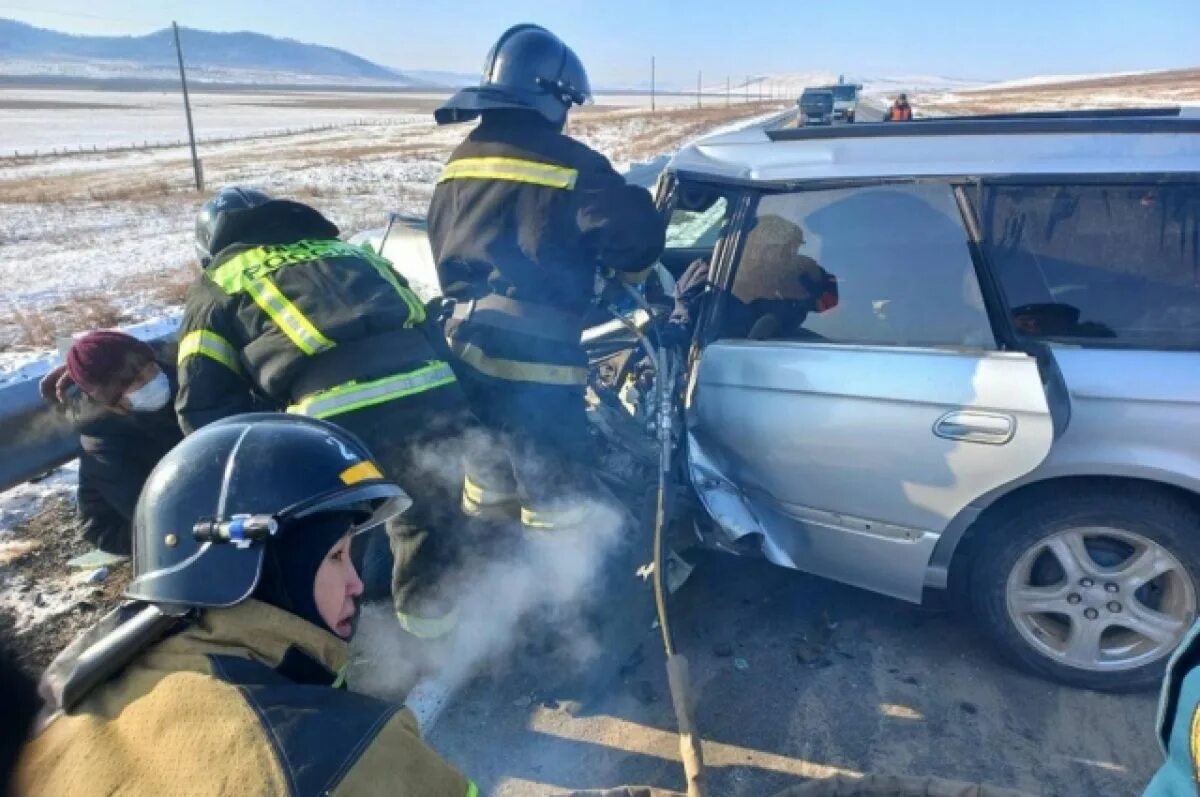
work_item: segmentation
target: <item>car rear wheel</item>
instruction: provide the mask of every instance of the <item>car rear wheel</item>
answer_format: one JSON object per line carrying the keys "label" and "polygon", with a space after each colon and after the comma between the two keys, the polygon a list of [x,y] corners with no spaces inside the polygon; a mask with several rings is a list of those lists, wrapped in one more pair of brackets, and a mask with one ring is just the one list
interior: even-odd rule
{"label": "car rear wheel", "polygon": [[1124,493],[1045,497],[1009,512],[987,534],[973,556],[971,599],[975,614],[998,644],[1028,670],[1068,685],[1107,691],[1133,691],[1157,686],[1168,658],[1196,618],[1200,575],[1200,517],[1189,506],[1154,493],[1134,490]]}

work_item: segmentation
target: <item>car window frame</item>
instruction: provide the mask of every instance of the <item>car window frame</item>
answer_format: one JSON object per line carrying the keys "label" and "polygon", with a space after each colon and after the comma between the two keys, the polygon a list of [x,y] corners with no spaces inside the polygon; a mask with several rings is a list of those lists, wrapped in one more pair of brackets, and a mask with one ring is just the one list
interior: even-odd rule
{"label": "car window frame", "polygon": [[[993,346],[958,346],[954,345],[906,346],[888,343],[870,344],[831,341],[819,343],[819,346],[981,352],[987,353],[1029,349],[1019,345],[1007,306],[1001,303],[1002,298],[997,281],[986,261],[980,244],[978,219],[967,211],[959,194],[982,178],[963,176],[852,178],[803,181],[783,181],[768,183],[726,182],[730,188],[740,184],[746,193],[744,204],[732,212],[727,233],[735,239],[729,242],[719,238],[716,249],[724,254],[724,261],[718,269],[715,256],[711,279],[717,293],[722,296],[731,291],[737,268],[740,264],[746,237],[762,196],[843,189],[936,184],[949,186],[954,196],[972,265],[994,341]],[[696,338],[703,347],[718,340],[724,302],[708,301],[700,314]],[[775,340],[758,342],[772,345],[801,346],[815,345],[804,341]]]}

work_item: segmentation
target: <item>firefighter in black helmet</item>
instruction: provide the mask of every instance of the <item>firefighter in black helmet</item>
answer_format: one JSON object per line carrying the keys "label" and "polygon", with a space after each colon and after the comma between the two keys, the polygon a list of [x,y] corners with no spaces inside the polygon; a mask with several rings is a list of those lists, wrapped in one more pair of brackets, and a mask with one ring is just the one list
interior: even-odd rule
{"label": "firefighter in black helmet", "polygon": [[[368,249],[338,240],[338,228],[316,210],[298,202],[272,198],[259,191],[236,187],[222,190],[201,208],[196,225],[196,250],[204,271],[188,294],[180,336],[176,408],[185,433],[238,412],[268,409],[331,420],[369,442],[387,476],[406,486],[416,502],[413,511],[388,526],[394,560],[391,585],[399,621],[407,631],[425,639],[443,636],[454,626],[454,596],[446,593],[445,576],[454,565],[465,522],[457,483],[445,473],[460,466],[461,457],[449,452],[473,422],[465,398],[446,359],[444,339],[427,321],[424,306],[391,264]],[[372,561],[382,558],[387,569],[387,548],[369,552]]]}
{"label": "firefighter in black helmet", "polygon": [[469,512],[484,514],[518,511],[525,527],[545,531],[578,525],[579,493],[594,494],[584,400],[588,361],[580,343],[585,314],[594,301],[598,278],[635,283],[643,280],[664,247],[665,225],[647,190],[627,184],[605,157],[562,133],[570,109],[591,99],[589,80],[577,55],[548,30],[527,23],[505,31],[486,58],[481,85],[461,90],[434,113],[439,125],[482,119],[453,154],[437,183],[429,213],[429,237],[444,294],[455,302],[446,332],[460,367],[456,368],[482,424],[505,438],[511,467],[489,470],[488,464],[468,459],[462,502]]}
{"label": "firefighter in black helmet", "polygon": [[476,787],[422,742],[413,716],[404,708],[342,689],[361,584],[349,556],[350,537],[402,512],[410,502],[403,490],[384,477],[361,442],[335,425],[308,418],[249,414],[215,423],[184,439],[153,471],[140,498],[134,522],[134,578],[125,593],[130,600],[69,647],[48,669],[42,691],[55,697],[49,722],[25,750],[18,771],[18,793],[25,795],[168,794],[371,794],[470,796]]}

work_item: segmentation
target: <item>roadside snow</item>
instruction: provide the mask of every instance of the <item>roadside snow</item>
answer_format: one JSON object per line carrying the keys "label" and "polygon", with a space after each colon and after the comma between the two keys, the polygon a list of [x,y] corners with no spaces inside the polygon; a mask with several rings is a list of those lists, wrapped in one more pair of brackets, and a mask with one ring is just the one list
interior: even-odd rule
{"label": "roadside snow", "polygon": [[54,497],[72,497],[78,480],[78,461],[73,461],[57,469],[38,481],[25,483],[6,491],[0,492],[0,559],[2,561],[6,543],[6,535],[10,534],[17,525],[25,520],[47,500]]}

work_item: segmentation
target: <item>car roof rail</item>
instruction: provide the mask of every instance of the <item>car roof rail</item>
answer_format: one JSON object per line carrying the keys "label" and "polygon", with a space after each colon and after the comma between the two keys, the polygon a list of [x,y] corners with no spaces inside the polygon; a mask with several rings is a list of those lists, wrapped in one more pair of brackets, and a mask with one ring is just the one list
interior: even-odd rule
{"label": "car roof rail", "polygon": [[1083,118],[1087,119],[1110,118],[1179,117],[1181,113],[1181,106],[1163,106],[1159,107],[1074,109],[1012,112],[1006,113],[928,117],[937,120],[979,121],[1013,119],[1070,119]]}
{"label": "car roof rail", "polygon": [[767,131],[768,138],[775,142],[860,138],[895,138],[937,136],[1097,133],[1126,134],[1167,133],[1200,133],[1200,117],[1182,113],[1179,107],[1163,108],[1108,109],[1036,112],[974,116],[927,117],[905,122],[860,122],[850,125],[819,127],[786,128]]}

